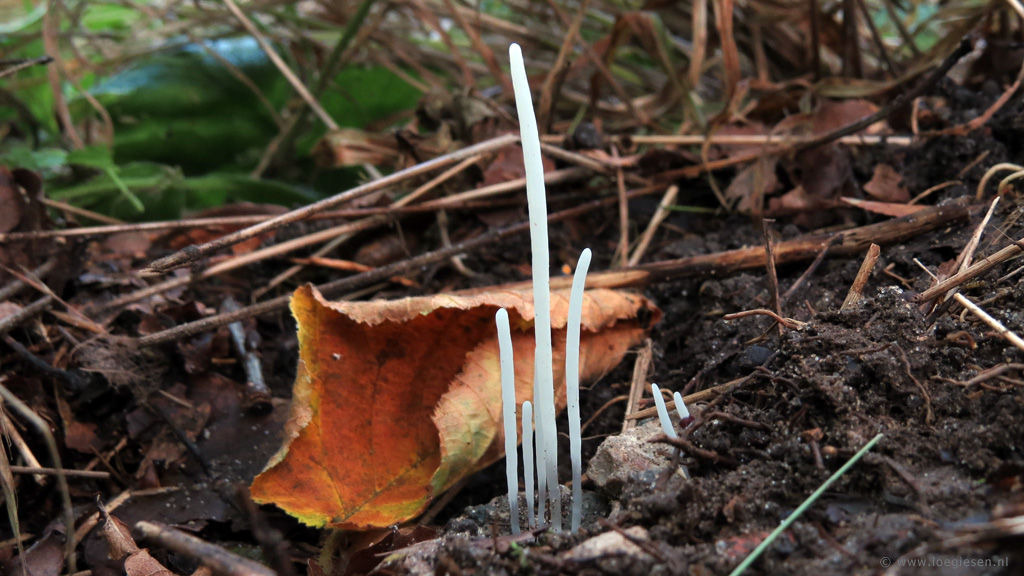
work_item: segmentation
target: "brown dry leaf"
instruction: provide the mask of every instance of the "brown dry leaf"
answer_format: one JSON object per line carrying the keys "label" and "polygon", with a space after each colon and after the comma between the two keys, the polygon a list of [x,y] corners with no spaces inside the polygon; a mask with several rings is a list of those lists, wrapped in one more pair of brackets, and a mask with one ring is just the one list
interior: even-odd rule
{"label": "brown dry leaf", "polygon": [[101,530],[102,535],[108,546],[110,558],[117,560],[124,559],[124,573],[128,576],[174,576],[174,574],[151,556],[147,549],[140,549],[130,534],[129,527],[115,517],[109,515],[101,508],[105,520]]}
{"label": "brown dry leaf", "polygon": [[[250,487],[255,502],[275,504],[308,525],[354,530],[388,526],[411,518],[422,511],[431,500],[460,479],[503,457],[499,362],[494,315],[501,306],[509,311],[515,353],[517,404],[532,397],[533,366],[532,301],[529,291],[502,290],[463,295],[445,294],[392,301],[329,303],[310,286],[297,289],[290,304],[299,324],[300,359],[284,446]],[[584,300],[580,362],[581,380],[593,380],[615,367],[628,349],[643,339],[646,329],[661,313],[644,297],[610,290],[590,290]],[[564,408],[564,353],[568,290],[552,292],[553,344],[557,405]]]}
{"label": "brown dry leaf", "polygon": [[878,200],[885,202],[892,202],[902,204],[909,202],[910,198],[909,192],[902,182],[902,176],[892,166],[883,163],[875,166],[873,177],[863,188],[865,192]]}
{"label": "brown dry leaf", "polygon": [[840,199],[846,203],[870,212],[896,217],[906,216],[928,208],[928,206],[893,203],[864,200],[844,197]]}

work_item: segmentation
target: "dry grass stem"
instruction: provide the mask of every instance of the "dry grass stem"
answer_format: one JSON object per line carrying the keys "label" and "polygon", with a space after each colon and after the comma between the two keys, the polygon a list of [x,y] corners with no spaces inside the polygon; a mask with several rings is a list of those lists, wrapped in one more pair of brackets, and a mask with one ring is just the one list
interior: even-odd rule
{"label": "dry grass stem", "polygon": [[872,243],[868,250],[848,293],[839,311],[847,310],[857,306],[863,296],[863,291],[878,259],[880,255],[880,247],[876,244]]}

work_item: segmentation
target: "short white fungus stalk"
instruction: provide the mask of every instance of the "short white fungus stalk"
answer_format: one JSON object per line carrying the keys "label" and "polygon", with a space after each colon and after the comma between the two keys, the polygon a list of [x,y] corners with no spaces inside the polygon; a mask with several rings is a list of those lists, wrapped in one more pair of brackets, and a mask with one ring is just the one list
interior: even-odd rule
{"label": "short white fungus stalk", "polygon": [[679,438],[670,420],[665,401],[661,394],[660,389],[657,384],[651,384],[652,392],[656,405],[659,419],[662,429],[666,436],[673,438]]}
{"label": "short white fungus stalk", "polygon": [[[681,394],[677,390],[673,395],[675,406],[681,422],[685,421],[685,420],[691,416]],[[681,424],[684,426],[686,424]]]}
{"label": "short white fungus stalk", "polygon": [[543,167],[538,128],[521,49],[518,44],[512,43],[509,48],[511,73],[520,128],[525,170],[531,238],[535,330],[534,401],[537,413],[538,488],[539,492],[538,517],[543,516],[545,484],[551,503],[552,530],[559,531],[561,527],[560,492],[557,477],[557,436],[554,398],[550,312],[549,250],[547,224],[547,211]]}
{"label": "short white fungus stalk", "polygon": [[522,408],[523,452],[524,473],[527,509],[527,523],[530,528],[536,528],[538,524],[534,512],[534,479],[533,418],[533,409],[530,401],[524,401]]}
{"label": "short white fungus stalk", "polygon": [[571,533],[577,533],[581,522],[582,508],[581,469],[582,468],[580,412],[579,401],[579,369],[580,337],[583,301],[586,275],[591,261],[591,251],[588,247],[581,254],[574,274],[569,303],[566,343],[566,389],[571,461],[573,482],[572,493],[571,524]]}
{"label": "short white fungus stalk", "polygon": [[496,321],[498,337],[501,379],[502,406],[508,499],[510,514],[510,525],[513,534],[520,534],[518,502],[518,469],[517,448],[518,440],[516,416],[516,401],[515,380],[512,342],[508,314],[503,307],[496,314]]}

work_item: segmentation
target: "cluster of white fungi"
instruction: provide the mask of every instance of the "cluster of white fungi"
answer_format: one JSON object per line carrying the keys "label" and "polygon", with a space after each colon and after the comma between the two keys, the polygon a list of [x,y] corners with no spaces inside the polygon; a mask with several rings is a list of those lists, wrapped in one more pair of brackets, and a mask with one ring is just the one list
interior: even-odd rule
{"label": "cluster of white fungi", "polygon": [[[546,501],[550,504],[550,528],[556,532],[562,529],[561,495],[557,475],[557,438],[552,357],[550,291],[546,194],[538,128],[520,46],[513,43],[510,47],[511,72],[520,126],[525,167],[531,237],[534,308],[535,350],[533,400],[524,402],[522,408],[523,456],[528,525],[533,528],[544,524]],[[591,259],[591,249],[584,249],[577,264],[570,294],[566,343],[566,389],[572,473],[571,533],[579,529],[582,515],[581,463],[581,438],[579,404],[579,360],[580,330],[585,279]],[[517,433],[515,380],[511,334],[507,310],[501,309],[496,313],[501,372],[502,406],[511,530],[513,534],[519,534]],[[652,385],[665,435],[676,436],[656,385]],[[537,507],[534,511],[534,436],[536,440]],[[677,392],[676,405],[682,419],[686,409]]]}

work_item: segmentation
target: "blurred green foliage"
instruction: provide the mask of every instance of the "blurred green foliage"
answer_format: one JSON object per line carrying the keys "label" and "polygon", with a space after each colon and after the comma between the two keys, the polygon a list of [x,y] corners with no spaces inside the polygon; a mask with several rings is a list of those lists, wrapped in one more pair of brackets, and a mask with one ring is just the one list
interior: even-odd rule
{"label": "blurred green foliage", "polygon": [[[114,57],[91,55],[88,67],[81,63],[84,48],[62,54],[66,64],[76,70],[78,85],[94,99],[92,103],[69,82],[60,87],[76,127],[90,145],[74,151],[61,131],[53,94],[44,65],[27,68],[6,79],[0,94],[0,126],[6,126],[0,145],[0,164],[41,171],[48,196],[127,220],[177,218],[181,213],[242,201],[296,205],[338,192],[319,183],[355,183],[360,173],[352,169],[325,176],[314,170],[308,152],[327,129],[316,121],[304,126],[289,162],[297,169],[278,173],[296,176],[289,181],[256,179],[249,176],[281,129],[281,114],[294,114],[297,100],[290,86],[251,37],[236,36],[191,42],[188,37],[174,36],[145,45],[140,39],[139,25],[152,25],[152,19],[128,5],[99,2],[70,3],[70,12],[79,14],[73,31],[68,22],[61,22],[61,31],[71,37],[81,33],[122,42],[124,49]],[[414,108],[422,94],[386,68],[346,67],[332,79],[320,102],[340,126],[359,128]],[[29,1],[19,8],[0,7],[0,51],[6,59],[37,58],[45,54],[42,35],[45,1],[34,7]],[[99,144],[106,129],[96,103],[110,116],[114,137],[112,143]]]}

